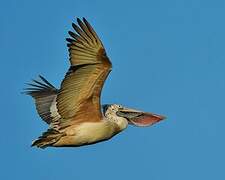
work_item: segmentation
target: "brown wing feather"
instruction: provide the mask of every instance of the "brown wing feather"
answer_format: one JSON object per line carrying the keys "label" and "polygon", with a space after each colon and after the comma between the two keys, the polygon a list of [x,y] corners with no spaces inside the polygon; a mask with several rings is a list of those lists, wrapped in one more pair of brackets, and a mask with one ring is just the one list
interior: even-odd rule
{"label": "brown wing feather", "polygon": [[77,122],[84,121],[99,121],[102,117],[100,105],[100,98],[101,92],[104,82],[108,75],[111,70],[111,63],[107,56],[104,48],[100,40],[95,32],[88,22],[84,18],[82,22],[79,18],[78,21],[79,27],[73,23],[73,27],[77,33],[69,32],[72,38],[73,39],[67,39],[69,50],[71,66],[64,79],[61,84],[61,88],[57,97],[57,107],[60,114],[62,118],[61,123],[68,123],[68,120],[73,120]]}

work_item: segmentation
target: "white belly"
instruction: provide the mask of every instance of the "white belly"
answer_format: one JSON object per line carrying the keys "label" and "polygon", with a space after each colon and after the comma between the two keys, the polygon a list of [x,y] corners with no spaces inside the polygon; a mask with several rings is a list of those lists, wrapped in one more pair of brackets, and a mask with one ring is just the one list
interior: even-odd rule
{"label": "white belly", "polygon": [[77,142],[78,141],[82,143],[92,143],[101,140],[107,139],[111,137],[114,133],[114,128],[113,128],[111,123],[106,122],[102,123],[95,123],[87,122],[89,123],[85,123],[81,124],[77,129],[76,127],[76,134],[75,138]]}
{"label": "white belly", "polygon": [[89,122],[83,123],[78,126],[76,126],[73,128],[72,128],[65,132],[67,135],[62,137],[59,141],[54,144],[53,146],[77,146],[94,143],[100,141],[105,140],[110,138],[117,133],[116,131],[116,127],[114,123],[107,121],[102,121],[100,122]]}

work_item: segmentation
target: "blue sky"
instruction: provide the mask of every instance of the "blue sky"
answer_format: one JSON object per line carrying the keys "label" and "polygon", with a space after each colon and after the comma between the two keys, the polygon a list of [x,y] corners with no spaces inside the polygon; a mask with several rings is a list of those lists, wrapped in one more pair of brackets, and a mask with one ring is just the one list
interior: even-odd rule
{"label": "blue sky", "polygon": [[[224,127],[225,123],[224,113],[225,101],[225,1],[215,0],[193,0],[121,1],[117,0],[109,1],[94,0],[90,1],[81,0],[47,1],[9,0],[0,2],[0,25],[1,93],[1,134],[0,138],[1,148],[0,179],[8,180],[15,179],[31,179],[35,180],[46,179],[109,179],[116,179],[187,180],[194,179],[215,180],[225,179],[224,167],[225,163]],[[25,82],[41,74],[58,87],[69,66],[68,56],[65,39],[76,17],[86,17],[93,26],[101,38],[113,63],[113,70],[105,84],[102,99],[102,103],[118,103],[143,110],[162,114],[168,116],[167,120],[148,128],[139,128],[131,127],[109,141],[90,146],[79,148],[50,148],[43,150],[30,147],[31,141],[40,135],[47,127],[38,116],[31,98],[20,94]]]}

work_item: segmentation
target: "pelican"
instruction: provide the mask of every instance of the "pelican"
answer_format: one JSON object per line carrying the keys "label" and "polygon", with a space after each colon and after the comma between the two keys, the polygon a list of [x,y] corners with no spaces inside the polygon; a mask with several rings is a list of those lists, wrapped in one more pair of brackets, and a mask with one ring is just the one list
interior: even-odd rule
{"label": "pelican", "polygon": [[77,18],[77,24],[72,23],[72,26],[75,31],[69,31],[70,38],[66,38],[69,53],[70,67],[63,80],[59,89],[56,88],[42,76],[39,76],[39,80],[33,80],[32,83],[26,83],[30,86],[26,88],[24,92],[28,95],[32,96],[35,102],[36,108],[39,115],[50,127],[42,135],[32,142],[31,146],[35,146],[40,148],[53,147],[76,147],[93,144],[110,139],[114,136],[127,128],[129,124],[141,127],[149,126],[162,120],[165,118],[164,116],[145,112],[129,108],[116,104],[106,104],[101,107],[100,98],[102,89],[105,81],[112,68],[112,66],[102,42],[90,24],[85,18],[81,19]]}

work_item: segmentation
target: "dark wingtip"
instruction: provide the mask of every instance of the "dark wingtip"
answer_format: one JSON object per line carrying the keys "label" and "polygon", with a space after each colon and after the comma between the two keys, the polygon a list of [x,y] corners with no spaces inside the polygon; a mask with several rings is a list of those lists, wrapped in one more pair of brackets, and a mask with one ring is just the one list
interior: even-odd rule
{"label": "dark wingtip", "polygon": [[72,31],[68,31],[68,33],[71,37],[73,33]]}
{"label": "dark wingtip", "polygon": [[70,43],[74,42],[74,40],[70,38],[66,38],[66,41]]}
{"label": "dark wingtip", "polygon": [[44,78],[46,80],[43,76],[39,74],[38,77],[43,80]]}
{"label": "dark wingtip", "polygon": [[88,24],[88,22],[84,16],[83,19],[83,20],[85,24]]}
{"label": "dark wingtip", "polygon": [[72,27],[74,28],[75,31],[77,28],[80,28],[74,23],[72,23]]}
{"label": "dark wingtip", "polygon": [[68,31],[68,33],[72,38],[76,39],[77,37],[77,36],[74,32],[70,31]]}
{"label": "dark wingtip", "polygon": [[72,23],[72,27],[75,29],[76,24],[74,23]]}
{"label": "dark wingtip", "polygon": [[78,24],[82,23],[81,19],[79,18],[77,18],[77,20]]}

